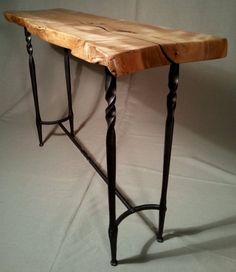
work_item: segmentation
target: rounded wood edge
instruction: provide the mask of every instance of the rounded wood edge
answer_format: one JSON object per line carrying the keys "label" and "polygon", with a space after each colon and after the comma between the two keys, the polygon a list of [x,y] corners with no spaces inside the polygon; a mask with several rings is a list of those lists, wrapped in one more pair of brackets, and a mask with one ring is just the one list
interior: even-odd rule
{"label": "rounded wood edge", "polygon": [[160,45],[154,45],[152,46],[137,50],[129,51],[122,53],[116,55],[109,59],[107,65],[106,65],[111,73],[116,76],[118,77],[126,75],[142,70],[159,66],[167,65],[170,64],[170,63],[163,54],[159,46]]}

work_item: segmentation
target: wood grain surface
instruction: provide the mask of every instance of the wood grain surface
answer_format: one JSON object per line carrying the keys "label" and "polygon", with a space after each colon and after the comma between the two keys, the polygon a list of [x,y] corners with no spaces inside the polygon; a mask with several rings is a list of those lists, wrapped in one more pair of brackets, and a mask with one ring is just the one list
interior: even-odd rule
{"label": "wood grain surface", "polygon": [[76,11],[61,9],[52,9],[50,10],[26,11],[11,11],[3,13],[7,20],[18,24],[26,28],[31,33],[48,42],[71,50],[71,54],[90,63],[98,63],[102,65],[107,66],[111,73],[117,76],[125,75],[136,71],[158,66],[170,64],[171,62],[182,63],[222,58],[226,56],[227,52],[227,39],[206,34],[187,32],[185,31],[137,23],[124,20],[115,20],[110,18],[97,16]]}

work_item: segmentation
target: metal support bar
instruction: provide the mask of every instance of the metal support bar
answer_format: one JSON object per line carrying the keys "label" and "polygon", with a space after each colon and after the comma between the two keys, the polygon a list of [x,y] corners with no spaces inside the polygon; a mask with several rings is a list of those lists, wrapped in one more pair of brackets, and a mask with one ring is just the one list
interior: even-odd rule
{"label": "metal support bar", "polygon": [[157,240],[160,242],[163,242],[163,232],[166,210],[166,204],[169,174],[170,162],[171,156],[172,144],[174,124],[174,114],[176,106],[176,100],[177,96],[176,91],[178,87],[179,73],[179,64],[177,64],[172,62],[170,66],[169,75],[168,81],[169,93],[167,97],[167,112],[168,110],[165,129],[164,157],[163,168],[162,187],[160,203],[159,220],[159,228],[157,236]]}
{"label": "metal support bar", "polygon": [[143,204],[145,205],[136,206],[131,209],[129,209],[123,213],[117,218],[116,222],[117,226],[128,216],[134,213],[144,210],[158,210],[160,209],[160,205],[154,204]]}
{"label": "metal support bar", "polygon": [[26,46],[29,57],[29,65],[30,73],[32,88],[34,102],[36,119],[36,124],[38,135],[39,141],[39,145],[42,146],[43,146],[42,134],[42,125],[39,107],[38,94],[37,88],[37,84],[35,68],[35,64],[33,56],[33,49],[31,41],[32,40],[31,35],[27,30],[25,27],[24,29],[26,44]]}
{"label": "metal support bar", "polygon": [[41,124],[46,125],[52,125],[61,123],[69,120],[69,117],[66,117],[58,120],[52,121],[41,121]]}
{"label": "metal support bar", "polygon": [[[59,123],[59,125],[66,134],[74,144],[80,151],[88,161],[91,165],[96,171],[108,186],[108,180],[107,176],[105,172],[92,157],[81,143],[76,138],[76,137],[71,136],[70,132],[69,132],[63,124]],[[115,192],[117,196],[120,200],[126,207],[127,209],[131,209],[133,208],[131,203],[129,203],[129,202],[124,195],[120,192],[118,188],[116,188]]]}

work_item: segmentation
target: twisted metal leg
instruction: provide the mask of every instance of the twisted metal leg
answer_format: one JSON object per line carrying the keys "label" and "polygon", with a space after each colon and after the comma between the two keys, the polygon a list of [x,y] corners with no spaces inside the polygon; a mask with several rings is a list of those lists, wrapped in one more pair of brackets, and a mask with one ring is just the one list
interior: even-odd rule
{"label": "twisted metal leg", "polygon": [[74,121],[73,123],[74,118],[72,106],[72,101],[71,88],[71,84],[70,67],[69,50],[65,48],[64,51],[64,61],[65,71],[66,85],[67,89],[68,107],[68,114],[70,126],[71,135],[74,136]]}
{"label": "twisted metal leg", "polygon": [[108,127],[107,131],[106,140],[106,146],[107,166],[108,188],[109,215],[109,232],[108,230],[109,235],[111,250],[111,265],[117,265],[116,255],[117,247],[117,241],[118,227],[116,221],[116,201],[115,197],[116,181],[116,136],[115,132],[116,110],[115,104],[116,100],[116,77],[111,74],[106,67],[106,83],[105,81],[106,99],[108,105],[106,109],[106,119]]}
{"label": "twisted metal leg", "polygon": [[37,86],[36,75],[35,68],[35,64],[33,56],[33,48],[31,42],[31,34],[26,30],[28,29],[24,28],[25,34],[26,46],[29,57],[29,63],[30,73],[32,88],[34,102],[36,119],[36,125],[38,133],[39,143],[40,146],[43,146],[42,133],[42,123],[40,114],[38,97]]}
{"label": "twisted metal leg", "polygon": [[159,230],[157,235],[157,239],[159,242],[163,242],[163,231],[165,218],[166,208],[166,203],[168,183],[170,163],[172,144],[174,124],[174,114],[176,106],[176,100],[177,96],[176,91],[178,86],[179,72],[179,65],[173,62],[170,66],[168,84],[169,89],[169,93],[167,97],[167,110],[168,110],[166,122],[165,133],[164,156],[163,170],[162,185],[162,189],[160,202],[159,221]]}

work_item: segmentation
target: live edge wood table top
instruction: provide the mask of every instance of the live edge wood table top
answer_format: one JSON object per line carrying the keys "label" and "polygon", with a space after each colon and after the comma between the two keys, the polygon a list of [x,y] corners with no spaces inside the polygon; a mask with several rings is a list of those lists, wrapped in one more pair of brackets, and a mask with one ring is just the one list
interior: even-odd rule
{"label": "live edge wood table top", "polygon": [[221,58],[225,57],[227,52],[227,39],[205,34],[189,32],[173,29],[137,23],[124,20],[117,20],[65,9],[49,9],[51,10],[29,11],[12,11],[5,13],[6,19],[27,28],[29,32],[39,37],[48,42],[71,50],[71,54],[90,63],[98,63],[108,68],[111,73],[117,77],[145,69],[158,66],[167,65],[173,62],[178,64],[189,62]]}

